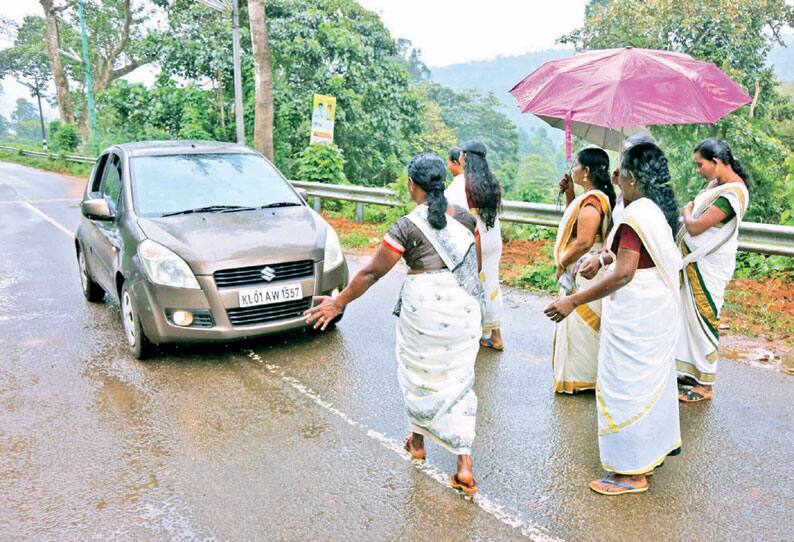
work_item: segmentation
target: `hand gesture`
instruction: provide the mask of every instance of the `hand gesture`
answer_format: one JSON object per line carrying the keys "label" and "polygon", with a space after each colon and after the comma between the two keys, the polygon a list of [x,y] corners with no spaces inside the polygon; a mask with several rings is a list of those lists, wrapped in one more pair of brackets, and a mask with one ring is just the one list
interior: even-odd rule
{"label": "hand gesture", "polygon": [[566,192],[573,189],[573,182],[572,178],[570,174],[566,173],[559,182],[558,186],[561,193]]}
{"label": "hand gesture", "polygon": [[575,305],[571,300],[570,296],[564,297],[558,299],[550,305],[543,311],[545,315],[555,322],[560,322],[572,312],[576,308]]}
{"label": "hand gesture", "polygon": [[342,308],[338,306],[334,299],[329,296],[314,296],[313,301],[320,301],[320,304],[305,311],[306,321],[310,325],[314,323],[313,329],[320,329],[324,331],[342,311]]}
{"label": "hand gesture", "polygon": [[597,254],[591,254],[590,257],[585,260],[578,269],[578,273],[582,276],[588,280],[593,278],[598,272],[600,268],[600,262]]}

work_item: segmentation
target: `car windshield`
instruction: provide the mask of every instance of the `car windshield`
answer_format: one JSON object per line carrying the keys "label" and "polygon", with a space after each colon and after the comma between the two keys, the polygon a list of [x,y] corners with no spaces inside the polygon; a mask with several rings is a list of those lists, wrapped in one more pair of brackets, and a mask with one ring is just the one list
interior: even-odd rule
{"label": "car windshield", "polygon": [[300,205],[301,200],[272,165],[257,154],[196,154],[135,157],[131,159],[133,196],[136,211],[139,216],[159,216],[200,212],[229,212],[250,210],[265,207]]}

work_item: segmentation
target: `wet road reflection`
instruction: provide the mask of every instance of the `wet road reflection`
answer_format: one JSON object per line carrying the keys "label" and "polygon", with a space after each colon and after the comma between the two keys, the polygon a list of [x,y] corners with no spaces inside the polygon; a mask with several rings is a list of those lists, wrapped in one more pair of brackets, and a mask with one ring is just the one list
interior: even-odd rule
{"label": "wet road reflection", "polygon": [[[350,309],[334,332],[308,332],[226,345],[165,347],[156,359],[138,363],[127,354],[116,305],[85,303],[80,292],[73,246],[65,234],[22,205],[1,202],[30,197],[64,198],[75,189],[57,176],[0,163],[0,311],[0,539],[115,540],[371,540],[375,539],[502,540],[522,539],[613,540],[656,539],[718,540],[791,540],[788,505],[794,498],[794,481],[784,466],[794,462],[794,427],[789,414],[793,381],[785,375],[728,362],[721,366],[720,389],[713,403],[682,408],[683,455],[664,464],[646,495],[609,499],[592,494],[585,483],[599,475],[593,396],[555,397],[551,391],[550,350],[551,325],[540,314],[546,299],[514,292],[507,293],[505,353],[481,352],[477,364],[478,421],[474,457],[478,485],[488,502],[468,502],[439,482],[454,469],[454,457],[432,445],[423,471],[404,458],[398,447],[407,428],[396,378],[393,305],[402,276],[390,274]],[[43,203],[39,208],[68,229],[76,228],[79,212],[73,201]]]}

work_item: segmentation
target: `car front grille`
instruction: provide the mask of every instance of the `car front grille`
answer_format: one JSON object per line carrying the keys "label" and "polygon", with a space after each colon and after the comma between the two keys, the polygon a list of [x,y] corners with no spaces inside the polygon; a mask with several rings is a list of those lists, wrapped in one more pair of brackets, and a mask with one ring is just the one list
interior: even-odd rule
{"label": "car front grille", "polygon": [[[312,276],[314,272],[314,262],[309,260],[289,262],[215,271],[213,276],[216,284],[219,288],[259,284]],[[265,274],[271,278],[267,280],[262,276],[266,268],[270,268]]]}
{"label": "car front grille", "polygon": [[238,308],[227,308],[227,314],[233,326],[242,326],[259,324],[297,318],[303,315],[303,312],[311,306],[312,297],[308,297],[301,300],[290,301],[252,307]]}

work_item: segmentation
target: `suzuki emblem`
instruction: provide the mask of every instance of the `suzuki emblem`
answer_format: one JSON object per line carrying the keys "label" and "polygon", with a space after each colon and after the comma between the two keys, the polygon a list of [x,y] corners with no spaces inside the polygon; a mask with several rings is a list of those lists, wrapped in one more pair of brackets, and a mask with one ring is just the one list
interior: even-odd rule
{"label": "suzuki emblem", "polygon": [[275,270],[268,266],[266,266],[266,267],[262,269],[260,273],[262,278],[266,281],[269,282],[273,280],[276,276],[276,274]]}

